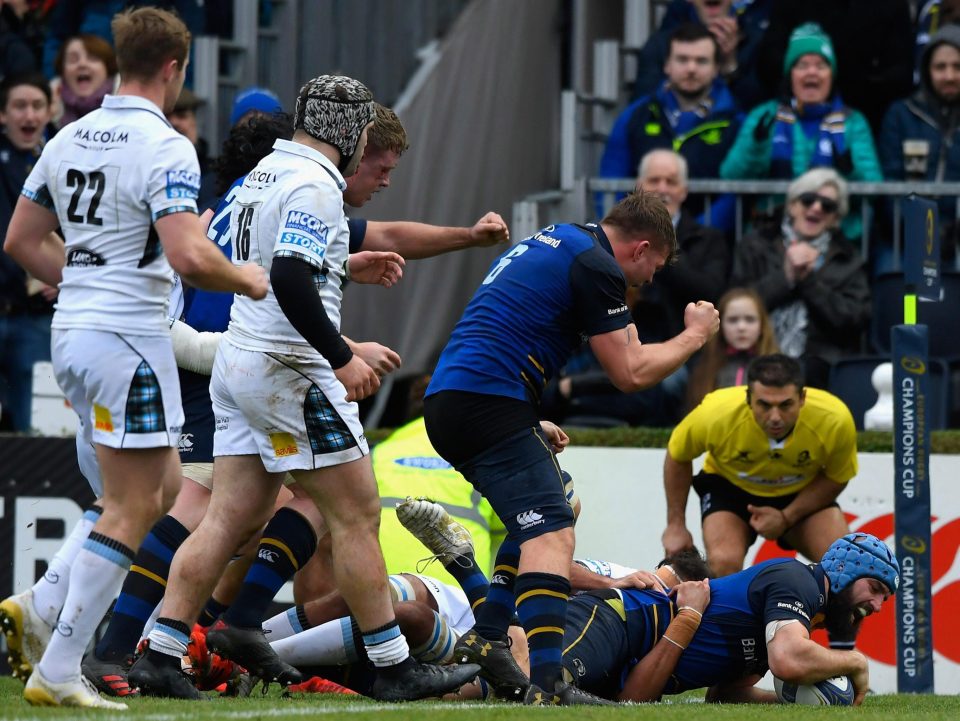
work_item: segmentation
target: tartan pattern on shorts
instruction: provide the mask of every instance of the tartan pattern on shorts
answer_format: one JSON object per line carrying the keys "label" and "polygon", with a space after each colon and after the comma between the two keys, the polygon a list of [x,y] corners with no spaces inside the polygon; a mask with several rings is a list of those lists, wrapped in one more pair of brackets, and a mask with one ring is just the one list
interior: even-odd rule
{"label": "tartan pattern on shorts", "polygon": [[165,432],[166,424],[161,389],[155,374],[144,360],[138,367],[132,380],[127,400],[125,418],[125,430],[129,433],[148,433]]}
{"label": "tartan pattern on shorts", "polygon": [[341,451],[358,445],[347,425],[340,417],[333,406],[316,385],[312,385],[306,396],[304,404],[304,417],[307,434],[310,441],[312,453],[316,455]]}

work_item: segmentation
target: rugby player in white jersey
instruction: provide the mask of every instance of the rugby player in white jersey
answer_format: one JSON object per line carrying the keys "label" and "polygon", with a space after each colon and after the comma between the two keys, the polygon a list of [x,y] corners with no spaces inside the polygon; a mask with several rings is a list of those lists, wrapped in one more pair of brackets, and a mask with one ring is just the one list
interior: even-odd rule
{"label": "rugby player in white jersey", "polygon": [[[148,638],[149,649],[130,669],[129,681],[147,693],[195,698],[179,669],[185,651],[191,626],[234,550],[260,529],[268,519],[284,474],[288,471],[317,504],[331,533],[337,582],[362,631],[367,654],[378,671],[371,695],[387,700],[434,696],[455,688],[477,673],[477,665],[440,668],[415,663],[395,619],[377,536],[379,501],[356,402],[374,392],[380,384],[376,372],[347,346],[339,331],[341,291],[349,248],[343,205],[344,177],[356,172],[375,113],[371,94],[361,83],[344,76],[321,76],[305,84],[298,97],[293,141],[277,140],[273,151],[249,174],[238,192],[231,220],[235,265],[264,267],[271,277],[268,298],[261,309],[238,297],[232,308],[230,325],[218,348],[210,387],[216,419],[213,496],[203,521],[176,554],[160,616]],[[350,269],[357,280],[389,284],[400,278],[402,258],[394,253],[368,253],[360,264],[351,261]],[[303,545],[316,544],[311,526],[292,512],[285,520],[303,524]],[[279,551],[295,565],[296,549]],[[263,635],[259,628],[248,631],[253,644]]]}
{"label": "rugby player in white jersey", "polygon": [[[80,675],[81,656],[111,601],[116,597],[135,550],[151,526],[170,506],[181,484],[176,446],[182,423],[178,379],[164,310],[174,271],[196,286],[262,298],[268,288],[263,268],[233,266],[204,237],[195,202],[199,186],[199,167],[194,148],[164,119],[181,92],[191,36],[177,16],[151,7],[115,15],[112,25],[121,79],[118,95],[105,97],[102,108],[65,127],[48,145],[26,183],[7,232],[5,250],[37,278],[61,288],[53,324],[52,356],[58,383],[78,414],[84,439],[95,444],[103,482],[103,511],[72,564],[70,587],[55,631],[23,694],[31,704],[121,708],[125,705],[103,699]],[[52,232],[59,226],[66,245]]]}

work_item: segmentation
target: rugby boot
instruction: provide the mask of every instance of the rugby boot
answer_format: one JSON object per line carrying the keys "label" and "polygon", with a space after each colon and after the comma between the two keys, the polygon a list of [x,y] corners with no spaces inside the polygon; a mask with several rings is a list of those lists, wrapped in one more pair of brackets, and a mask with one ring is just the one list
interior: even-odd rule
{"label": "rugby boot", "polygon": [[543,706],[601,705],[620,705],[613,701],[596,696],[574,685],[558,681],[553,692],[549,693],[534,684],[530,684],[525,693],[523,700],[524,705]]}
{"label": "rugby boot", "polygon": [[240,676],[246,674],[245,669],[232,661],[210,652],[206,644],[206,629],[196,624],[189,639],[186,658],[189,662],[190,668],[196,687],[202,691],[215,690],[234,695],[233,690],[237,689],[241,691],[245,684],[239,681]]}
{"label": "rugby boot", "polygon": [[458,691],[460,687],[476,678],[481,669],[477,664],[470,664],[437,666],[419,663],[409,658],[396,667],[391,667],[387,670],[379,669],[371,689],[370,696],[378,700],[392,702],[442,697],[444,694]]}
{"label": "rugby boot", "polygon": [[91,682],[82,675],[61,683],[57,683],[47,680],[41,673],[39,669],[35,669],[27,681],[24,690],[24,699],[31,705],[40,706],[95,708],[118,710],[126,710],[127,706],[122,703],[111,701],[101,696]]}
{"label": "rugby boot", "polygon": [[6,638],[9,665],[13,676],[26,684],[36,665],[40,660],[52,634],[52,629],[39,615],[35,610],[33,602],[33,589],[8,597],[0,603],[0,627]]}
{"label": "rugby boot", "polygon": [[397,505],[397,517],[401,524],[433,553],[445,566],[453,561],[474,553],[473,541],[469,532],[464,526],[449,515],[442,505],[427,498],[416,498],[408,497]]}
{"label": "rugby boot", "polygon": [[140,692],[135,688],[131,687],[127,676],[133,661],[133,657],[129,656],[122,662],[103,661],[98,659],[92,651],[84,657],[81,666],[83,675],[101,692],[107,696],[119,697],[138,696]]}
{"label": "rugby boot", "polygon": [[206,634],[206,645],[209,650],[244,667],[252,676],[260,678],[266,683],[275,682],[284,687],[303,682],[302,675],[297,669],[282,661],[267,641],[262,628],[242,628],[229,625],[219,620]]}
{"label": "rugby boot", "polygon": [[479,635],[475,630],[471,629],[459,639],[454,649],[454,661],[461,664],[471,663],[480,665],[480,675],[489,682],[498,698],[510,701],[522,701],[531,681],[518,665],[510,650],[511,643],[508,636],[503,640],[490,640]]}
{"label": "rugby boot", "polygon": [[143,654],[136,658],[127,675],[128,683],[139,690],[142,695],[155,697],[174,698],[189,700],[200,700],[202,696],[194,684],[192,677],[182,669],[182,659],[166,656],[150,650],[148,644]]}

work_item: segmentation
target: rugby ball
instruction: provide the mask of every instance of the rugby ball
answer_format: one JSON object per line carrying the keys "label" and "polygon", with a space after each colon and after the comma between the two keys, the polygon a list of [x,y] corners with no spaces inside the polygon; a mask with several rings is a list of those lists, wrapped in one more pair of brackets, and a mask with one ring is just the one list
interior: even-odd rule
{"label": "rugby ball", "polygon": [[847,676],[840,676],[827,679],[814,684],[806,685],[785,682],[778,678],[774,677],[774,688],[779,701],[786,704],[794,704],[818,706],[848,706],[853,703],[855,692],[852,684]]}

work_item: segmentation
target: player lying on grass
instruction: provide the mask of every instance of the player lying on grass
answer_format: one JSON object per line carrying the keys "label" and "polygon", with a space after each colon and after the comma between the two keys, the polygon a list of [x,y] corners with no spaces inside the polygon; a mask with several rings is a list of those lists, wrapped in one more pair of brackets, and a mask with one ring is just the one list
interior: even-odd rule
{"label": "player lying on grass", "polygon": [[[429,576],[416,574],[398,574],[390,577],[397,617],[405,636],[411,641],[413,655],[420,660],[435,663],[451,662],[456,641],[474,624],[473,608],[484,602],[487,589],[486,579],[475,566],[471,538],[465,528],[449,517],[440,504],[409,498],[398,505],[398,518],[419,539],[426,544],[471,593],[437,581]],[[334,592],[324,597],[290,609],[265,622],[264,629],[272,646],[284,663],[337,680],[363,692],[368,681],[361,668],[351,667],[364,660],[356,639],[356,629],[339,594]],[[580,590],[603,588],[666,588],[677,580],[677,572],[701,579],[706,573],[706,565],[698,553],[679,553],[675,567],[665,566],[656,574],[594,561],[576,561],[570,572],[574,588]],[[490,679],[501,698],[518,699],[517,685],[524,690],[529,683],[525,672],[519,669],[528,665],[526,639],[519,626],[512,626],[511,633],[509,678],[497,677]],[[461,689],[461,697],[486,696],[486,683]]]}
{"label": "player lying on grass", "polygon": [[[839,675],[850,675],[856,694],[854,704],[861,703],[868,687],[867,658],[858,652],[826,649],[810,639],[810,630],[823,627],[832,632],[850,632],[894,594],[899,583],[899,565],[885,544],[870,534],[852,533],[833,543],[819,563],[808,565],[794,559],[774,559],[728,577],[710,580],[707,588],[694,582],[705,577],[705,565],[684,565],[672,557],[656,571],[666,585],[677,589],[672,597],[652,589],[598,589],[571,597],[562,660],[566,680],[599,697],[634,702],[655,700],[662,695],[707,687],[709,702],[776,702],[774,694],[753,687],[768,669],[785,681],[806,685]],[[415,532],[461,583],[479,573],[468,554],[444,553],[444,533]],[[586,566],[615,575],[616,565],[587,561]],[[498,653],[499,667],[508,669],[509,661]],[[491,677],[493,685],[510,677],[506,671],[502,678]]]}

